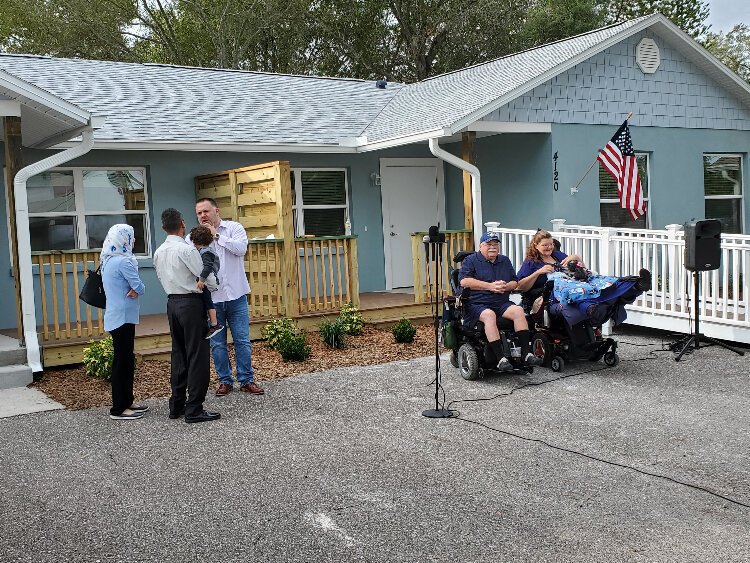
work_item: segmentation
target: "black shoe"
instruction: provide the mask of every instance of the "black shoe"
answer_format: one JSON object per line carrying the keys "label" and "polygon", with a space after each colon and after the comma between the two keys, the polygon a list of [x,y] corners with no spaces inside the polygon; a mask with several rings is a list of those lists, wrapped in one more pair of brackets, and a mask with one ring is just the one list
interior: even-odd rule
{"label": "black shoe", "polygon": [[544,362],[543,358],[537,356],[532,353],[527,353],[525,360],[526,365],[531,366],[542,366]]}
{"label": "black shoe", "polygon": [[652,276],[649,270],[645,269],[641,269],[639,272],[639,280],[636,285],[638,289],[644,292],[651,290],[652,286]]}
{"label": "black shoe", "polygon": [[184,416],[185,412],[183,408],[181,411],[174,413],[176,412],[170,412],[168,416],[168,418],[174,420]]}
{"label": "black shoe", "polygon": [[220,413],[206,411],[202,411],[202,412],[196,415],[190,416],[185,415],[185,423],[196,423],[217,420],[221,417]]}

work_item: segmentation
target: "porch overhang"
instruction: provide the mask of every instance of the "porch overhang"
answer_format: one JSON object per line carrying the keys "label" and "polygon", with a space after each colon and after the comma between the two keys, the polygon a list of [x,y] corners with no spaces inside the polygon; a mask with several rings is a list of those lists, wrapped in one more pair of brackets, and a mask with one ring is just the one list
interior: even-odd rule
{"label": "porch overhang", "polygon": [[89,112],[69,102],[19,78],[3,70],[0,70],[0,114],[4,117],[20,117],[22,125],[22,142],[24,146],[34,148],[45,148],[54,144],[55,140],[68,139],[77,134],[84,127],[91,124],[92,116]]}

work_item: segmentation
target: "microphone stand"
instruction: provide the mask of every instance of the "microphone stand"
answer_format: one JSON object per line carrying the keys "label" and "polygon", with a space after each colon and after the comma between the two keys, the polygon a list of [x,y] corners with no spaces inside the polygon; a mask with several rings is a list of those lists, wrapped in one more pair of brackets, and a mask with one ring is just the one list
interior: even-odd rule
{"label": "microphone stand", "polygon": [[[442,276],[442,249],[445,244],[445,239],[437,235],[437,233],[433,233],[431,228],[431,236],[425,236],[423,239],[427,261],[428,281],[428,288],[431,277],[429,265],[431,260],[435,262],[434,288],[435,293],[433,307],[433,316],[435,343],[435,408],[424,410],[421,415],[428,418],[449,418],[455,416],[453,411],[441,406],[439,399],[440,390],[442,387],[440,380],[441,378],[439,346],[441,288]],[[432,259],[429,252],[432,251]]]}

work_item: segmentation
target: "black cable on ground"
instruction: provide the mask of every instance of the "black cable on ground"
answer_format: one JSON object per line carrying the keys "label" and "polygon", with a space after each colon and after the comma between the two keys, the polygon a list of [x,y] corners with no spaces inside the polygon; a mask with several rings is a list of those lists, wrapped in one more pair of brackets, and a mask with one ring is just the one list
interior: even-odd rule
{"label": "black cable on ground", "polygon": [[[643,475],[658,478],[698,491],[706,493],[710,495],[745,508],[750,508],[750,505],[706,488],[664,475],[643,470],[636,467],[604,459],[575,450],[552,444],[541,439],[527,437],[508,431],[498,429],[481,422],[462,417],[460,411],[455,411],[455,415],[451,418],[479,426],[491,431],[526,441],[538,443],[555,450],[565,452],[609,465],[633,471]],[[569,374],[562,375],[552,379],[536,382],[530,382],[510,389],[510,391],[499,393],[493,396],[473,399],[460,399],[451,401],[447,407],[450,411],[452,405],[464,402],[481,402],[494,400],[498,398],[512,395],[515,391],[530,387],[539,386],[572,377],[600,371],[611,368],[607,366],[601,366],[597,368]],[[625,362],[632,362],[658,359],[657,352],[673,352],[671,348],[665,348],[662,342],[662,349],[651,350],[648,357],[621,360]],[[627,344],[640,347],[656,345],[653,343],[646,344],[623,342],[618,342],[622,344]],[[445,394],[441,386],[444,401]]]}
{"label": "black cable on ground", "polygon": [[698,491],[703,492],[715,497],[745,508],[750,508],[750,504],[745,503],[698,485],[696,485],[664,475],[647,471],[628,465],[586,454],[582,452],[559,446],[552,444],[541,439],[531,438],[503,430],[495,428],[481,422],[461,417],[460,414],[451,418],[479,426],[488,430],[526,441],[541,444],[555,450],[571,454],[619,468],[630,470],[643,475],[658,478]]}

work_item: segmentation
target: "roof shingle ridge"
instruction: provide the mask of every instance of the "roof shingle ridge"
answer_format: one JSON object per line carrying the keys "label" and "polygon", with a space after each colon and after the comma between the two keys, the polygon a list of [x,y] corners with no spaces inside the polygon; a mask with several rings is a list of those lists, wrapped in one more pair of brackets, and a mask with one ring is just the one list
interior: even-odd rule
{"label": "roof shingle ridge", "polygon": [[[102,59],[90,59],[70,57],[57,57],[49,55],[45,55],[22,53],[14,53],[0,52],[0,57],[17,58],[37,59],[108,64],[141,66],[156,67],[213,72],[231,73],[299,78],[340,81],[343,82],[374,83],[375,79],[363,79],[347,77],[340,77],[321,75],[312,75],[249,70],[212,67],[206,67],[160,63],[128,61],[117,61]],[[403,86],[404,84],[397,82],[388,82],[389,86]]]}
{"label": "roof shingle ridge", "polygon": [[537,46],[508,54],[491,60],[478,63],[465,67],[426,78],[418,82],[407,84],[407,86],[412,86],[475,68],[498,62],[498,61],[551,46],[560,43],[566,42],[609,29],[635,23],[652,17],[658,13],[656,13],[612,24],[588,31],[577,35],[564,38]]}

